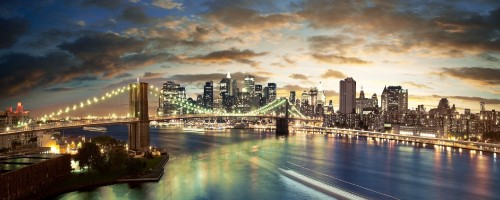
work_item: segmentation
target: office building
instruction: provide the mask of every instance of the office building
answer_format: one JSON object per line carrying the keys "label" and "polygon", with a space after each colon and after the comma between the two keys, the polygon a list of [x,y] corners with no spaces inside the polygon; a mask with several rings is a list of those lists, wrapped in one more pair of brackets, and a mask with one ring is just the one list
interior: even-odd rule
{"label": "office building", "polygon": [[203,100],[203,106],[204,108],[212,110],[213,108],[213,100],[214,102],[213,93],[213,82],[211,81],[208,82],[207,81],[204,87]]}
{"label": "office building", "polygon": [[340,90],[339,97],[340,107],[339,109],[341,114],[350,114],[355,112],[355,106],[356,86],[356,82],[353,78],[349,77],[344,80],[340,80]]}

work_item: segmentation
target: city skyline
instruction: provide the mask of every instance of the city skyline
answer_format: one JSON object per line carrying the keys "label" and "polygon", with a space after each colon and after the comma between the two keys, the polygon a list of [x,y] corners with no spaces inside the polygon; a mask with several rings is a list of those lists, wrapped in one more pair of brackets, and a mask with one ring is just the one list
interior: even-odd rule
{"label": "city skyline", "polygon": [[[357,3],[340,2],[332,7],[322,1],[276,2],[256,1],[209,1],[205,2],[160,0],[146,1],[110,1],[106,3],[85,0],[76,2],[49,1],[31,2],[3,2],[0,16],[6,36],[0,43],[0,65],[4,71],[0,77],[3,92],[0,107],[11,107],[20,101],[30,110],[41,113],[45,109],[73,103],[116,87],[127,85],[138,77],[158,87],[164,82],[171,80],[185,85],[188,96],[195,99],[197,94],[203,94],[203,87],[207,81],[213,81],[215,95],[220,81],[229,71],[242,85],[245,75],[254,75],[256,84],[277,83],[277,97],[288,97],[290,89],[296,91],[298,95],[321,81],[326,92],[327,100],[333,100],[336,110],[339,106],[339,80],[352,76],[357,82],[357,92],[362,86],[367,97],[374,93],[380,96],[385,86],[400,85],[409,91],[408,101],[410,109],[422,104],[429,108],[437,107],[440,98],[445,97],[459,109],[468,108],[477,113],[480,101],[484,101],[488,110],[500,110],[499,64],[498,24],[500,13],[498,2],[436,2],[427,5],[417,2],[398,1]],[[370,16],[382,16],[375,19]]]}

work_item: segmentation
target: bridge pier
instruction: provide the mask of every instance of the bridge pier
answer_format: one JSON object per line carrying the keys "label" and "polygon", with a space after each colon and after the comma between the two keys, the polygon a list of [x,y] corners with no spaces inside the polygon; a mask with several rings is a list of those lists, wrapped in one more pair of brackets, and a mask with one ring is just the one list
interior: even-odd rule
{"label": "bridge pier", "polygon": [[129,124],[128,127],[128,145],[130,150],[141,151],[148,151],[150,146],[149,125],[148,102],[148,83],[138,82],[129,84],[130,89],[129,96],[129,113],[130,117],[135,118],[139,121],[138,122]]}
{"label": "bridge pier", "polygon": [[281,136],[281,135],[288,136],[289,134],[288,124],[289,122],[289,115],[288,111],[289,105],[288,100],[286,100],[285,105],[285,117],[283,118],[276,118],[276,130],[275,128],[276,135]]}

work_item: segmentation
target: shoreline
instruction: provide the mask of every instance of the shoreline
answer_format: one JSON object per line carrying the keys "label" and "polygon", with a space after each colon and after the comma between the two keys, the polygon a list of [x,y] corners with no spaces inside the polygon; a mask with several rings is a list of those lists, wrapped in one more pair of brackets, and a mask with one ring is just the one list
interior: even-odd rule
{"label": "shoreline", "polygon": [[328,135],[344,135],[348,137],[355,137],[357,136],[369,138],[377,138],[383,140],[387,140],[404,141],[417,144],[421,144],[425,147],[427,145],[434,145],[454,148],[463,149],[467,149],[473,151],[481,151],[493,153],[493,154],[500,153],[500,144],[494,143],[488,143],[476,142],[460,140],[452,140],[440,138],[436,138],[417,136],[385,133],[346,129],[332,128],[304,128],[302,129],[297,129],[296,131],[312,132],[314,134],[316,133]]}
{"label": "shoreline", "polygon": [[[169,160],[170,155],[162,155],[162,160],[151,171],[146,174],[140,176],[134,177],[121,177],[111,180],[92,182],[84,184],[77,185],[74,187],[62,189],[63,190],[55,189],[49,189],[47,193],[35,194],[34,193],[35,197],[31,196],[27,196],[27,197],[23,199],[53,199],[61,195],[72,192],[83,190],[91,190],[99,187],[117,184],[128,183],[137,183],[154,182],[158,182],[164,173],[164,167]],[[54,186],[49,187],[54,188]]]}

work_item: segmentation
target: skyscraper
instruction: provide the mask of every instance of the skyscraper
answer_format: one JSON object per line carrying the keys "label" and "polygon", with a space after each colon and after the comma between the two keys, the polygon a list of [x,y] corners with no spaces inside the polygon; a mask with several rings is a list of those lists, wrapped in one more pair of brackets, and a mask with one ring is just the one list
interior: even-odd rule
{"label": "skyscraper", "polygon": [[296,92],[294,91],[290,91],[290,93],[289,102],[293,104],[295,103],[296,96]]}
{"label": "skyscraper", "polygon": [[247,75],[245,78],[244,82],[246,90],[250,95],[253,95],[254,94],[255,86],[255,81],[254,76],[250,75]]}
{"label": "skyscraper", "polygon": [[236,79],[231,79],[231,82],[230,91],[229,95],[235,98],[237,97],[239,90],[238,88],[238,84]]}
{"label": "skyscraper", "polygon": [[326,103],[326,99],[325,90],[324,92],[323,87],[321,81],[320,81],[317,87],[318,91],[317,100],[317,104],[321,104],[319,105],[324,106]]}
{"label": "skyscraper", "polygon": [[353,78],[349,77],[344,80],[340,80],[340,91],[339,96],[340,108],[339,108],[341,113],[345,114],[349,114],[354,113],[355,110],[356,82]]}
{"label": "skyscraper", "polygon": [[203,106],[207,109],[213,109],[213,100],[214,102],[213,93],[213,82],[211,81],[208,82],[207,81],[204,87],[203,100]]}
{"label": "skyscraper", "polygon": [[226,110],[227,111],[231,111],[231,110],[233,103],[233,98],[231,95],[232,88],[231,79],[230,73],[228,72],[227,76],[220,81],[220,95],[222,99],[222,108]]}
{"label": "skyscraper", "polygon": [[258,84],[260,85],[255,85],[255,96],[258,102],[259,102],[258,104],[259,106],[263,106],[265,103],[265,99],[264,97],[262,85]]}
{"label": "skyscraper", "polygon": [[173,103],[174,98],[185,97],[185,90],[183,86],[181,90],[180,85],[175,83],[172,81],[168,81],[164,83],[163,82],[162,95],[162,100],[163,106],[162,104],[163,111],[163,115],[167,115],[182,114],[182,110],[181,107],[176,104]]}
{"label": "skyscraper", "polygon": [[275,100],[276,98],[276,92],[277,88],[276,83],[268,83],[268,93],[269,97],[268,98],[268,102],[271,102]]}
{"label": "skyscraper", "polygon": [[403,90],[401,86],[388,86],[390,87],[385,87],[381,96],[382,107],[382,111],[389,112],[403,112],[407,110],[408,106],[408,90],[404,88]]}

